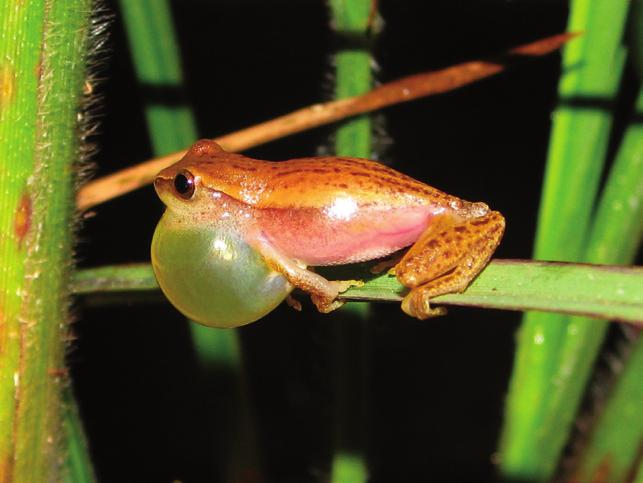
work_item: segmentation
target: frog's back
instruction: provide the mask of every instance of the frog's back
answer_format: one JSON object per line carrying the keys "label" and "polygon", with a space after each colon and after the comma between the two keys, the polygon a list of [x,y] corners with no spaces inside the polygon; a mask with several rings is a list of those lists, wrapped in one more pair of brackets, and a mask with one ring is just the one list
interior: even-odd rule
{"label": "frog's back", "polygon": [[338,157],[324,157],[304,158],[273,162],[258,160],[225,151],[211,141],[198,141],[180,162],[171,168],[188,169],[202,177],[205,185],[259,209],[270,208],[311,208],[324,209],[334,204],[338,198],[349,197],[357,202],[359,207],[368,206],[404,207],[433,205],[444,206],[453,198],[438,190],[374,161],[356,158]]}

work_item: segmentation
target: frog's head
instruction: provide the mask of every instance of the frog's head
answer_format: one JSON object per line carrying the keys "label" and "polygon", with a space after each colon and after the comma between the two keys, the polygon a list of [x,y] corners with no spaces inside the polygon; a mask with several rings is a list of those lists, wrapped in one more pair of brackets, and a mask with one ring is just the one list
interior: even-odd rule
{"label": "frog's head", "polygon": [[178,213],[195,212],[203,211],[212,201],[212,190],[209,182],[212,166],[217,154],[227,154],[218,144],[209,140],[201,140],[194,144],[180,161],[160,171],[154,181],[155,190],[168,209]]}
{"label": "frog's head", "polygon": [[155,274],[161,288],[171,302],[182,312],[193,320],[212,327],[227,328],[240,326],[256,320],[269,312],[285,299],[293,288],[285,278],[270,267],[260,253],[248,243],[245,229],[248,225],[244,206],[228,195],[239,169],[236,165],[239,155],[227,153],[212,141],[198,141],[179,162],[161,171],[154,181],[155,189],[167,208],[154,233],[151,248],[151,259]]}

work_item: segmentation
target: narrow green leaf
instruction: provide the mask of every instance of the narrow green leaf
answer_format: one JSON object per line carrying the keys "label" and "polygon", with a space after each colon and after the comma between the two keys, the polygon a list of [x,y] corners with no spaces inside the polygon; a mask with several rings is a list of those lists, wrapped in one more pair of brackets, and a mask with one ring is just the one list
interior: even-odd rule
{"label": "narrow green leaf", "polygon": [[[139,0],[135,1],[119,0],[135,70],[143,92],[147,89],[163,89],[182,96],[183,79],[177,40],[172,21],[170,5],[168,0]],[[197,136],[195,122],[190,108],[185,101],[170,105],[158,100],[146,102],[145,113],[155,155],[160,156],[183,148],[196,140]]]}

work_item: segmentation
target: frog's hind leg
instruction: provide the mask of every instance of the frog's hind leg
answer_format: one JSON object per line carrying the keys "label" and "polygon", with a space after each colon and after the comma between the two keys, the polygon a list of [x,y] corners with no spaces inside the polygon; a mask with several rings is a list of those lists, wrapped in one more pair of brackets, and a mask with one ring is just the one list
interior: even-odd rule
{"label": "frog's hind leg", "polygon": [[345,291],[352,286],[360,285],[363,283],[355,280],[335,281],[330,281],[318,274],[311,271],[304,266],[300,266],[293,260],[282,254],[268,242],[264,240],[259,243],[256,247],[263,256],[270,267],[274,270],[280,273],[296,288],[310,294],[311,299],[319,311],[323,313],[328,313],[342,306],[346,302],[337,299],[339,294]]}
{"label": "frog's hind leg", "polygon": [[427,229],[395,268],[396,275],[401,283],[411,289],[402,302],[403,311],[416,318],[423,319],[444,314],[445,308],[430,308],[429,300],[440,295],[463,291],[488,262],[500,241],[505,227],[504,219],[499,212],[489,211],[482,216],[464,220],[457,215],[443,215],[433,221]]}

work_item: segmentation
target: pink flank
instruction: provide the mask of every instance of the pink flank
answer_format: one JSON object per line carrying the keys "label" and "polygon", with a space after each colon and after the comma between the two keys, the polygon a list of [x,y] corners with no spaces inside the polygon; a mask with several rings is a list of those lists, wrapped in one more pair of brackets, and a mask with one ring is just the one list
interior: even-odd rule
{"label": "pink flank", "polygon": [[267,240],[284,255],[312,266],[335,265],[359,262],[379,258],[411,245],[417,240],[435,214],[429,205],[403,208],[378,208],[349,210],[286,209],[260,209],[259,226]]}

